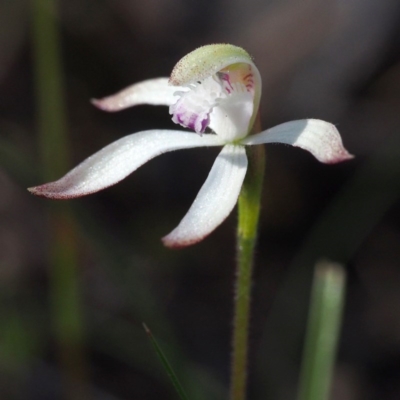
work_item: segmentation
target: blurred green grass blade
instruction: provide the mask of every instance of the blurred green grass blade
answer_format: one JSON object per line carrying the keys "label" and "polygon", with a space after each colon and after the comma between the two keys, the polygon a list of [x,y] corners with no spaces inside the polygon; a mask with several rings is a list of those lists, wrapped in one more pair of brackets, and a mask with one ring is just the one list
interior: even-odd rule
{"label": "blurred green grass blade", "polygon": [[[49,271],[49,287],[51,314],[59,358],[65,383],[66,397],[72,400],[77,399],[88,398],[86,391],[86,362],[83,350],[83,329],[80,291],[77,265],[78,249],[78,233],[69,204],[45,201],[48,211],[47,231],[49,243],[48,257]],[[33,60],[35,79],[37,116],[42,179],[46,181],[57,179],[67,171],[69,155],[64,98],[64,77],[62,69],[61,44],[57,21],[57,0],[32,0],[31,5]]]}
{"label": "blurred green grass blade", "polygon": [[155,351],[159,358],[170,380],[178,394],[181,400],[189,400],[186,394],[171,366],[151,332],[147,326],[144,323],[143,326],[155,350]]}
{"label": "blurred green grass blade", "polygon": [[42,164],[42,176],[45,181],[57,179],[65,172],[68,166],[69,150],[66,129],[66,120],[64,100],[64,87],[61,56],[60,40],[56,17],[57,0],[32,0],[31,5],[32,15],[34,66],[37,108],[37,117],[40,137],[39,141]]}
{"label": "blurred green grass blade", "polygon": [[299,393],[298,400],[327,400],[329,396],[333,370],[340,330],[344,300],[345,292],[345,272],[342,266],[338,264],[326,261],[320,261],[316,266],[313,283],[310,306],[302,364],[300,376]]}

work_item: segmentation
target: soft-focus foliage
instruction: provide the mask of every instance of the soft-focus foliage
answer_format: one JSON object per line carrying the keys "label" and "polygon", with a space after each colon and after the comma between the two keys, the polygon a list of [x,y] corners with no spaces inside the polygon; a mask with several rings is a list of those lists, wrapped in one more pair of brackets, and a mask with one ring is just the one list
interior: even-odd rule
{"label": "soft-focus foliage", "polygon": [[[321,165],[307,153],[283,146],[269,146],[256,269],[252,340],[252,362],[259,365],[250,371],[250,387],[255,398],[287,399],[294,397],[313,261],[323,255],[349,265],[349,290],[334,386],[333,399],[399,399],[400,285],[400,222],[398,218],[400,183],[400,78],[398,29],[400,8],[397,0],[305,1],[229,2],[229,7],[223,2],[71,0],[60,3],[59,19],[67,94],[68,130],[75,164],[117,138],[142,129],[171,129],[170,117],[162,109],[138,108],[111,115],[96,110],[87,99],[101,97],[135,81],[169,74],[176,60],[196,47],[210,42],[230,42],[244,47],[254,57],[263,79],[262,118],[264,128],[291,120],[312,116],[336,123],[349,150],[358,156],[355,162],[333,167]],[[162,156],[119,185],[97,196],[74,201],[75,217],[79,227],[80,264],[79,272],[85,309],[86,354],[90,370],[88,385],[95,399],[174,398],[140,325],[144,320],[158,338],[187,391],[211,399],[223,398],[228,374],[235,216],[199,246],[177,253],[164,249],[157,238],[174,226],[204,180],[217,153],[213,150],[195,149],[184,153]],[[15,399],[60,398],[63,372],[55,351],[50,320],[46,230],[43,225],[47,203],[28,195],[24,188],[40,181],[36,130],[28,1],[2,1],[0,17],[0,184],[0,266],[0,398]]]}

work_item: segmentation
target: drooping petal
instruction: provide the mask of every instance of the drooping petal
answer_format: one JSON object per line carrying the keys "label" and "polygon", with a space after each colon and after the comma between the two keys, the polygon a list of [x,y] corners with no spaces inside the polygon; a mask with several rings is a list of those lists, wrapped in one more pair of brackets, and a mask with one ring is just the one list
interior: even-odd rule
{"label": "drooping petal", "polygon": [[177,99],[173,94],[178,90],[186,90],[169,85],[168,78],[157,78],[155,79],[146,80],[132,85],[113,95],[100,99],[93,99],[92,102],[94,105],[102,110],[112,112],[119,111],[134,106],[143,104],[156,105],[165,105],[167,106],[173,104]]}
{"label": "drooping petal", "polygon": [[311,119],[306,119],[287,122],[257,134],[251,135],[243,139],[241,143],[247,145],[255,145],[267,143],[283,143],[292,145],[308,151],[312,154],[321,162],[329,164],[333,164],[353,158],[353,156],[344,148],[340,134],[333,124],[321,120]]}
{"label": "drooping petal", "polygon": [[223,144],[217,135],[205,135],[201,137],[191,132],[162,130],[150,130],[128,135],[107,146],[84,161],[59,180],[27,189],[34,194],[40,196],[57,199],[67,199],[79,197],[99,191],[117,183],[149,160],[165,152],[181,149],[210,146],[219,146]]}
{"label": "drooping petal", "polygon": [[218,156],[205,182],[188,212],[181,221],[179,225],[169,234],[162,239],[164,244],[168,247],[175,248],[183,247],[197,243],[210,233],[225,220],[236,204],[247,169],[247,158],[245,150],[242,146],[230,145],[226,145]]}

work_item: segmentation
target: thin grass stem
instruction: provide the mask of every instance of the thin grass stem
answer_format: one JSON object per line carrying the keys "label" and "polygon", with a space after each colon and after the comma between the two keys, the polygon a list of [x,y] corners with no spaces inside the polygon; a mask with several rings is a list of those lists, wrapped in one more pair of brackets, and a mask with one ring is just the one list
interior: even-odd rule
{"label": "thin grass stem", "polygon": [[[65,203],[50,203],[49,208],[47,229],[48,235],[49,281],[50,301],[54,333],[56,340],[65,384],[66,398],[73,399],[89,399],[84,389],[86,372],[85,359],[83,352],[83,334],[79,280],[77,268],[77,232],[69,205]],[[64,100],[64,89],[60,50],[60,40],[56,17],[56,0],[33,0],[31,4],[33,49],[33,56],[36,90],[37,116],[42,177],[44,181],[54,180],[67,171],[69,157]]]}

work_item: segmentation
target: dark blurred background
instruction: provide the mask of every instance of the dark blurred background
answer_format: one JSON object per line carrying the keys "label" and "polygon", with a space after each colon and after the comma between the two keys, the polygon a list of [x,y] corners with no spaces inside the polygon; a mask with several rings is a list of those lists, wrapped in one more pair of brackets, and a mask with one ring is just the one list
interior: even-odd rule
{"label": "dark blurred background", "polygon": [[[226,42],[242,46],[253,56],[263,78],[262,121],[265,128],[293,119],[317,118],[336,123],[348,150],[356,156],[356,160],[335,166],[322,165],[306,152],[283,145],[269,145],[255,273],[249,378],[249,399],[295,400],[313,266],[321,256],[346,264],[348,274],[347,300],[332,391],[334,400],[400,400],[400,84],[400,4],[398,0],[230,0],[70,0],[55,2],[63,78],[68,148],[59,156],[69,158],[67,170],[103,146],[127,134],[151,128],[175,128],[165,107],[139,107],[111,115],[97,110],[89,103],[90,98],[106,96],[136,81],[169,74],[178,59],[202,44]],[[205,241],[191,248],[175,251],[164,248],[159,239],[173,229],[184,215],[206,177],[218,150],[202,149],[170,153],[151,161],[119,184],[100,193],[70,202],[60,224],[62,233],[55,241],[51,229],[54,201],[32,197],[25,188],[44,182],[43,162],[39,146],[37,79],[33,69],[38,56],[34,49],[32,0],[0,0],[0,399],[177,399],[143,329],[142,322],[148,323],[193,400],[227,398],[235,252],[235,213]],[[54,153],[62,152],[55,143]]]}

